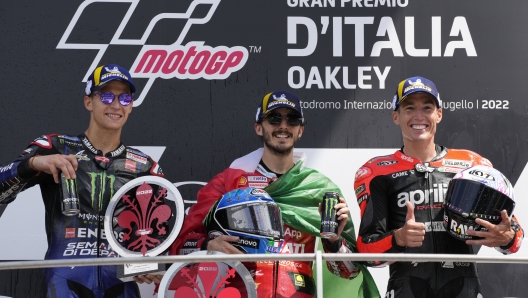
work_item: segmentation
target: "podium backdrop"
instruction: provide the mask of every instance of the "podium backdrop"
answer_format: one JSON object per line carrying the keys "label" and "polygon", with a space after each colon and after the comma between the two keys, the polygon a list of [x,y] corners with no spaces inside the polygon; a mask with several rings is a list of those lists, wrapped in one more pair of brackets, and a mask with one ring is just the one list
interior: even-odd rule
{"label": "podium backdrop", "polygon": [[[129,68],[138,88],[135,106],[122,135],[124,144],[138,147],[158,160],[168,179],[176,185],[188,206],[194,202],[197,189],[236,159],[262,145],[252,129],[257,106],[265,94],[278,89],[290,90],[302,99],[308,124],[298,149],[307,153],[309,166],[319,169],[340,186],[349,202],[357,230],[359,215],[352,183],[356,169],[371,157],[392,152],[402,145],[400,130],[391,120],[391,103],[397,84],[406,77],[420,75],[435,81],[444,104],[444,117],[438,128],[435,142],[449,147],[473,150],[486,157],[516,185],[516,214],[523,227],[528,228],[528,172],[524,172],[528,159],[528,103],[527,99],[528,1],[456,0],[180,0],[44,1],[28,0],[0,2],[1,39],[0,52],[0,110],[2,123],[0,131],[0,165],[10,162],[37,136],[48,133],[79,134],[87,128],[89,116],[83,105],[85,82],[90,71],[102,63],[116,63]],[[1,260],[42,259],[47,245],[43,227],[44,212],[38,188],[23,193],[12,205],[0,207]],[[526,265],[479,264],[485,297],[524,296],[528,286],[521,278],[528,270]],[[39,297],[40,270],[0,271],[0,295],[16,297]],[[388,269],[371,270],[382,294],[385,290]],[[478,253],[505,257],[491,249],[483,248]],[[515,256],[528,256],[527,247]]]}

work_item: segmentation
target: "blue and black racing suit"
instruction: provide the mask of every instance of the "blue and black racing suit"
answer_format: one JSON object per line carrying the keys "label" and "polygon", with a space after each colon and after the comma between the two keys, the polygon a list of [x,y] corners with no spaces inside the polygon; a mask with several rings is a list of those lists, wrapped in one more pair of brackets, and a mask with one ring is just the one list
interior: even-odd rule
{"label": "blue and black racing suit", "polygon": [[[82,134],[77,137],[62,135],[45,135],[35,139],[21,155],[13,162],[0,166],[0,204],[7,204],[14,200],[19,192],[38,184],[40,186],[46,212],[45,221],[48,245],[45,259],[65,259],[109,257],[118,257],[117,253],[110,247],[106,237],[103,224],[106,209],[112,197],[121,186],[135,178],[147,175],[163,176],[161,170],[149,156],[136,149],[126,147],[122,144],[116,149],[104,155],[91,144],[86,135]],[[44,272],[47,282],[47,297],[53,298],[76,297],[89,297],[120,298],[139,297],[138,285],[134,282],[123,282],[116,277],[116,266],[79,266],[73,267],[46,268]],[[73,216],[64,216],[61,211],[61,197],[59,184],[55,183],[52,175],[38,172],[29,167],[28,162],[32,156],[52,154],[75,155],[78,162],[78,168],[76,172],[80,207],[80,214]],[[115,235],[116,240],[120,241],[119,235]]]}

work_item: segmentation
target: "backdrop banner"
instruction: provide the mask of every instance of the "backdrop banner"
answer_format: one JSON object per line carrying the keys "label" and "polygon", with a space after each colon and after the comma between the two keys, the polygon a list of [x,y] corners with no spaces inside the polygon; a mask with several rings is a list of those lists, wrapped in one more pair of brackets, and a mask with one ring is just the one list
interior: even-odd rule
{"label": "backdrop banner", "polygon": [[[0,134],[0,165],[15,159],[36,136],[50,133],[77,134],[86,130],[90,119],[83,102],[86,79],[96,66],[107,63],[116,63],[129,69],[138,88],[134,108],[122,133],[123,143],[142,150],[160,163],[166,177],[181,193],[186,209],[195,202],[198,189],[237,158],[254,150],[262,145],[253,128],[256,110],[263,95],[276,90],[289,90],[300,97],[307,122],[306,130],[296,149],[307,154],[306,166],[318,169],[338,185],[349,203],[357,233],[360,219],[353,187],[355,171],[371,157],[392,153],[403,145],[400,130],[391,120],[392,100],[398,83],[407,77],[422,76],[435,82],[442,99],[443,119],[437,129],[435,142],[448,147],[472,150],[489,159],[515,186],[517,204],[514,213],[525,228],[528,190],[528,136],[525,132],[528,125],[528,84],[523,83],[528,76],[528,41],[525,32],[528,27],[528,2],[481,0],[273,0],[93,0],[45,1],[28,0],[24,1],[4,1],[0,6],[1,33],[0,88],[2,123]],[[39,188],[35,187],[24,192],[9,206],[0,206],[0,260],[42,260],[47,247],[44,225],[44,210]],[[528,272],[528,266],[508,264],[478,264],[484,297],[524,296],[528,291],[528,284],[520,279]],[[41,297],[41,269],[0,271],[0,296],[19,297]],[[370,268],[383,296],[388,277],[388,268]],[[481,247],[478,254],[506,258],[493,249]],[[515,256],[528,256],[527,244]],[[143,296],[153,295],[149,288]]]}

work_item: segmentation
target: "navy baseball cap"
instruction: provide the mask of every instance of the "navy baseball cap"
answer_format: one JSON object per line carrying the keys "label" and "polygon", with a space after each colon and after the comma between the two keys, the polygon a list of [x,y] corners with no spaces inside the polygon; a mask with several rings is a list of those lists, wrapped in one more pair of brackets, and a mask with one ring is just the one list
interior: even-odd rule
{"label": "navy baseball cap", "polygon": [[85,91],[86,95],[90,95],[94,91],[98,90],[102,88],[108,83],[112,81],[117,80],[121,81],[129,85],[131,93],[135,93],[136,89],[131,76],[128,70],[116,64],[108,64],[97,67],[88,78]]}
{"label": "navy baseball cap", "polygon": [[392,106],[394,111],[396,111],[400,103],[409,95],[413,93],[420,92],[424,92],[432,95],[436,102],[438,108],[441,108],[442,104],[439,93],[434,83],[430,80],[426,78],[418,76],[416,76],[404,80],[399,83],[395,94],[393,98]]}
{"label": "navy baseball cap", "polygon": [[257,110],[256,117],[256,122],[260,121],[270,112],[278,108],[288,108],[292,110],[301,116],[301,118],[304,118],[303,113],[300,102],[297,96],[287,91],[281,90],[266,94],[263,99]]}

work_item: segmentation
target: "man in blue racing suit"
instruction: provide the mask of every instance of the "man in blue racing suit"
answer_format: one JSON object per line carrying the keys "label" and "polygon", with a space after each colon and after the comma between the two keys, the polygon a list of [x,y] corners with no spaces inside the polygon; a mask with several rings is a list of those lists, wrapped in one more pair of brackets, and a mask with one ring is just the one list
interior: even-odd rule
{"label": "man in blue racing suit", "polygon": [[[18,193],[37,184],[40,186],[46,212],[45,220],[48,245],[45,259],[67,259],[109,257],[118,257],[117,253],[110,247],[105,234],[103,224],[106,209],[110,200],[119,188],[132,179],[146,175],[154,175],[163,176],[161,170],[149,156],[137,150],[125,146],[120,142],[121,131],[132,109],[135,87],[128,71],[120,66],[113,64],[97,67],[88,79],[84,104],[90,115],[90,121],[87,131],[77,136],[51,134],[37,137],[16,160],[0,167],[0,204],[7,204],[14,200]],[[123,282],[116,277],[116,266],[78,266],[68,267],[46,268],[44,273],[47,281],[47,297],[53,298],[76,297],[89,297],[120,298],[139,297],[138,285],[134,282]],[[80,212],[73,216],[63,215],[61,209],[60,172],[67,178],[76,178],[80,204]],[[120,235],[115,235],[115,239],[121,240]]]}

